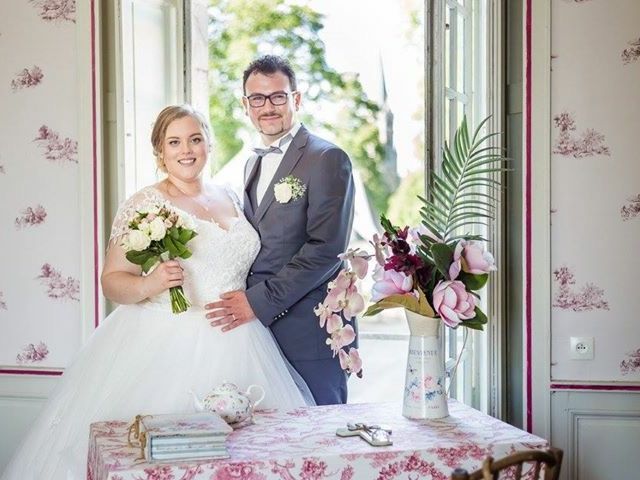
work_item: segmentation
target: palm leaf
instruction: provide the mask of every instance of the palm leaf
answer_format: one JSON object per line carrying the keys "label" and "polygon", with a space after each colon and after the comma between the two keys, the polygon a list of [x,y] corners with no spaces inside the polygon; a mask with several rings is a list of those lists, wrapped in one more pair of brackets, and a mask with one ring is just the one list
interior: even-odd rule
{"label": "palm leaf", "polygon": [[424,225],[436,236],[444,242],[461,237],[453,235],[459,229],[467,229],[474,225],[488,225],[483,219],[493,220],[498,191],[501,187],[501,182],[490,177],[494,174],[506,171],[504,164],[506,160],[502,153],[504,149],[494,146],[486,146],[487,142],[499,133],[481,134],[482,129],[490,117],[483,119],[470,137],[466,117],[464,117],[454,136],[452,144],[444,143],[441,173],[433,173],[430,180],[430,199],[419,197],[423,204],[420,213]]}

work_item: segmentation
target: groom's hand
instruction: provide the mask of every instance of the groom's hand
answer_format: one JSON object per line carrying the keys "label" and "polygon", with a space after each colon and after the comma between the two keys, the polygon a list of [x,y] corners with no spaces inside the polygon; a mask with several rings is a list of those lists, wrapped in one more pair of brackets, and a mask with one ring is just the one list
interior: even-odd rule
{"label": "groom's hand", "polygon": [[213,302],[205,305],[205,310],[213,310],[206,314],[206,318],[211,319],[210,326],[223,326],[222,331],[225,332],[235,328],[256,318],[255,314],[252,309],[248,301],[244,291],[231,291],[221,295],[219,301]]}

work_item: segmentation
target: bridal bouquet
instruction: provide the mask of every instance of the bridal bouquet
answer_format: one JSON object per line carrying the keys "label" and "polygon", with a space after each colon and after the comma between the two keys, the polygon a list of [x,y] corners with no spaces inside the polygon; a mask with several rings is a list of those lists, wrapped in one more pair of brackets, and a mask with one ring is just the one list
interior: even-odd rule
{"label": "bridal bouquet", "polygon": [[[179,214],[166,204],[150,204],[138,210],[136,215],[128,224],[128,230],[123,239],[122,246],[126,253],[127,260],[141,266],[143,273],[148,273],[160,262],[178,258],[186,259],[191,256],[191,252],[185,245],[196,236],[195,225],[190,217]],[[181,313],[186,311],[190,305],[181,286],[170,288],[171,305],[173,313]]]}
{"label": "bridal bouquet", "polygon": [[[486,225],[485,220],[492,219],[496,192],[501,185],[491,174],[503,172],[504,157],[498,147],[484,146],[485,141],[497,134],[479,135],[486,118],[471,137],[464,118],[455,135],[452,149],[445,142],[441,174],[432,173],[430,185],[430,199],[420,198],[422,224],[414,227],[393,225],[385,216],[381,216],[382,236],[376,234],[371,242],[375,251],[374,255],[358,249],[350,249],[338,257],[349,264],[329,285],[327,297],[314,310],[320,321],[321,328],[326,328],[329,337],[326,342],[339,357],[342,368],[351,373],[361,374],[362,362],[356,348],[344,349],[356,339],[355,331],[350,323],[351,319],[364,311],[364,315],[374,315],[386,309],[401,307],[426,317],[440,318],[445,325],[452,328],[463,327],[482,330],[488,319],[478,306],[480,297],[478,292],[487,282],[489,272],[496,269],[493,257],[485,248],[486,239],[463,231],[476,224]],[[367,276],[370,258],[375,258],[376,262],[373,278],[371,305],[365,310],[365,302],[357,287],[357,281]]]}

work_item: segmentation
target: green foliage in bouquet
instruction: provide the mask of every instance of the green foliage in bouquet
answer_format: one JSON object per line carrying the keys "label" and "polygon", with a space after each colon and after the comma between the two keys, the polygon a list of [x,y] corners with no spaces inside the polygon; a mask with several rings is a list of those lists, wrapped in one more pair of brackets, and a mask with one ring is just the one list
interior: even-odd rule
{"label": "green foliage in bouquet", "polygon": [[133,250],[126,252],[126,256],[127,260],[136,265],[140,265],[144,273],[148,273],[151,268],[161,260],[173,259],[177,258],[186,259],[192,256],[191,252],[185,245],[198,234],[193,230],[182,227],[173,226],[167,230],[167,234],[162,240],[156,241],[152,241],[147,249],[140,251]]}
{"label": "green foliage in bouquet", "polygon": [[[504,171],[502,149],[494,146],[483,146],[488,139],[500,134],[492,133],[480,137],[480,131],[490,117],[482,121],[470,139],[465,115],[455,134],[451,148],[446,142],[443,151],[442,174],[432,173],[430,185],[431,200],[419,197],[423,204],[421,211],[422,222],[440,242],[449,243],[454,240],[474,237],[467,234],[455,235],[456,232],[473,225],[487,225],[482,219],[494,219],[494,205],[497,199],[494,193],[501,188],[500,182],[492,178],[492,174]],[[483,239],[476,235],[475,239]],[[442,266],[444,262],[437,262]],[[440,255],[436,254],[441,261]]]}

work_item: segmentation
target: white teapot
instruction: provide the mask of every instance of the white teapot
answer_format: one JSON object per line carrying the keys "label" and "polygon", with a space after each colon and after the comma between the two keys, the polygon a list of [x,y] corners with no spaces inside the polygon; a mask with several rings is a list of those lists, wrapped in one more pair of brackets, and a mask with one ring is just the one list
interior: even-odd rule
{"label": "white teapot", "polygon": [[[201,400],[191,391],[195,406],[198,411],[208,410],[218,414],[229,424],[239,423],[251,418],[256,407],[261,403],[265,396],[265,392],[263,388],[258,385],[250,385],[244,393],[234,383],[224,383],[217,387]],[[259,391],[258,398],[254,399],[250,396],[253,390]]]}

